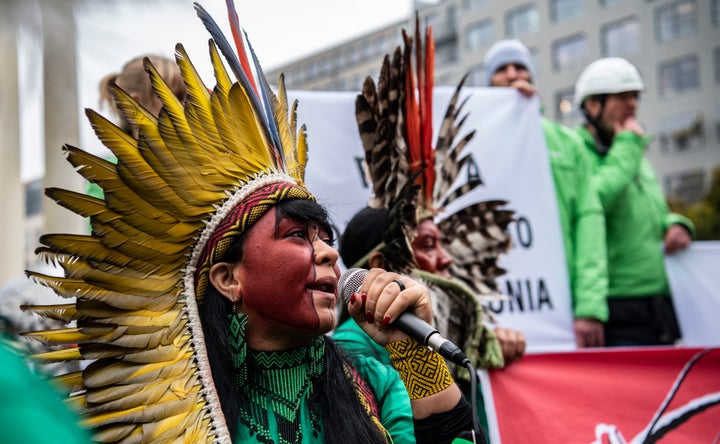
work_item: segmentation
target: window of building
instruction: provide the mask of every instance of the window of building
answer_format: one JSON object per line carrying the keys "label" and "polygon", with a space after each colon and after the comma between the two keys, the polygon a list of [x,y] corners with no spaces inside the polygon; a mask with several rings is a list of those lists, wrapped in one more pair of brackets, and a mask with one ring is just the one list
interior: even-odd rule
{"label": "window of building", "polygon": [[612,6],[623,2],[626,0],[599,0],[600,5],[604,7]]}
{"label": "window of building", "polygon": [[371,41],[367,40],[360,43],[361,59],[364,60],[368,59],[374,56],[374,46]]}
{"label": "window of building", "polygon": [[510,38],[516,38],[524,34],[535,32],[539,30],[539,15],[537,7],[533,4],[529,4],[510,11],[506,15],[506,35]]}
{"label": "window of building", "polygon": [[553,55],[553,68],[557,71],[563,71],[578,67],[582,65],[587,61],[588,50],[587,37],[581,33],[554,41],[552,45]]}
{"label": "window of building", "polygon": [[495,40],[495,34],[492,20],[488,19],[468,26],[465,32],[465,46],[468,51],[477,51],[490,44]]}
{"label": "window of building", "polygon": [[[539,55],[539,50],[536,48],[528,48],[530,52],[531,57],[531,61],[535,69],[536,76],[540,76],[543,70],[543,67],[541,59]],[[535,83],[539,82],[537,78],[531,80]]]}
{"label": "window of building", "polygon": [[333,65],[335,69],[341,69],[345,67],[346,61],[346,55],[344,50],[336,50],[331,56],[333,60]]}
{"label": "window of building", "polygon": [[694,170],[665,176],[664,181],[666,195],[684,202],[689,203],[697,202],[703,199],[705,193],[704,188],[705,174],[703,170]]}
{"label": "window of building", "polygon": [[344,51],[344,58],[347,64],[354,64],[358,62],[359,60],[359,54],[353,46],[349,46],[351,47],[347,47]]}
{"label": "window of building", "polygon": [[39,245],[39,240],[40,236],[44,230],[44,217],[42,213],[42,203],[44,196],[43,179],[35,179],[25,184],[25,239],[24,243],[25,247],[25,267],[30,268],[40,263],[39,256],[36,256],[34,252]]}
{"label": "window of building", "polygon": [[332,69],[332,61],[330,57],[331,56],[325,56],[318,60],[319,70],[320,74],[323,75],[330,73]]}
{"label": "window of building", "polygon": [[714,75],[715,81],[716,83],[720,83],[720,47],[716,47],[713,52],[714,54]]}
{"label": "window of building", "polygon": [[427,23],[427,26],[432,27],[435,35],[437,35],[439,28],[442,24],[441,19],[436,13],[432,13],[420,18],[421,23]]}
{"label": "window of building", "polygon": [[560,22],[583,15],[585,7],[584,4],[584,0],[550,0],[550,16],[555,23]]}
{"label": "window of building", "polygon": [[704,120],[702,113],[698,111],[696,112],[689,112],[668,116],[659,120],[658,131],[658,139],[661,152],[667,155],[680,154],[692,151],[701,150],[705,145]]}
{"label": "window of building", "polygon": [[42,201],[44,196],[43,189],[43,183],[42,179],[36,179],[25,184],[25,216],[28,217],[42,213]]}
{"label": "window of building", "polygon": [[712,0],[711,11],[712,19],[712,23],[716,26],[720,25],[720,0]]}
{"label": "window of building", "polygon": [[455,25],[458,21],[458,10],[454,5],[449,5],[446,11],[445,25],[450,31],[454,33],[455,29]]}
{"label": "window of building", "polygon": [[602,52],[603,56],[620,56],[639,53],[641,45],[640,25],[639,20],[635,17],[629,17],[624,19],[620,20],[604,25],[601,30],[602,46]]}
{"label": "window of building", "polygon": [[385,36],[380,36],[376,39],[375,43],[376,49],[375,47],[376,55],[382,56],[381,57],[388,52],[389,48],[389,41],[387,37]]}
{"label": "window of building", "polygon": [[689,35],[693,35],[697,34],[698,24],[697,6],[695,0],[679,0],[660,6],[655,9],[655,28],[657,41],[662,42],[666,42],[676,40]]}
{"label": "window of building", "polygon": [[315,79],[318,75],[318,64],[313,61],[309,63],[308,64],[306,68],[306,78],[309,79]]}
{"label": "window of building", "polygon": [[463,0],[462,4],[464,9],[467,10],[475,10],[485,6],[489,3],[490,3],[490,0]]}
{"label": "window of building", "polygon": [[456,45],[452,44],[444,44],[446,45],[436,46],[435,51],[435,62],[436,66],[449,63],[455,63],[457,60],[457,49]]}
{"label": "window of building", "polygon": [[555,110],[555,120],[564,125],[569,127],[573,127],[582,122],[583,118],[581,113],[573,106],[574,87],[570,87],[556,91],[554,96]]}
{"label": "window of building", "polygon": [[286,79],[288,82],[288,84],[297,84],[301,83],[304,79],[304,70],[302,67],[294,66],[286,75]]}
{"label": "window of building", "polygon": [[659,73],[658,92],[661,97],[670,97],[680,93],[699,88],[699,63],[697,55],[692,54],[661,64],[659,68]]}

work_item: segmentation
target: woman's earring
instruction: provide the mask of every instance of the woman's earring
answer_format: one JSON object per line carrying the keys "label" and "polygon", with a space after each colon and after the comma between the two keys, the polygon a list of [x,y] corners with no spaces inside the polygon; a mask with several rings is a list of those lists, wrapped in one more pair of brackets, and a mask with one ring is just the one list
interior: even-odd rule
{"label": "woman's earring", "polygon": [[245,363],[247,352],[247,345],[245,339],[245,330],[247,323],[247,316],[240,312],[240,302],[232,304],[232,313],[228,314],[227,325],[227,332],[229,341],[232,364],[235,370],[234,386],[237,390],[245,384],[247,377],[247,371]]}

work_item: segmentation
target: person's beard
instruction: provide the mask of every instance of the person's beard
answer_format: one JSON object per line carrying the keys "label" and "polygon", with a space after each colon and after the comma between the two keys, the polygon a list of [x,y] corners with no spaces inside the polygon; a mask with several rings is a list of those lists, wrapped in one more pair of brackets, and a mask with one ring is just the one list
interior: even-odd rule
{"label": "person's beard", "polygon": [[596,150],[602,155],[606,155],[611,146],[615,133],[614,129],[609,129],[603,125],[599,122],[595,127],[596,131]]}
{"label": "person's beard", "polygon": [[602,115],[604,111],[604,106],[601,110],[600,115],[596,118],[591,118],[587,112],[586,114],[587,122],[588,122],[587,126],[591,129],[595,140],[595,150],[602,156],[606,155],[612,144],[614,138],[615,132],[613,128],[608,128],[603,124]]}

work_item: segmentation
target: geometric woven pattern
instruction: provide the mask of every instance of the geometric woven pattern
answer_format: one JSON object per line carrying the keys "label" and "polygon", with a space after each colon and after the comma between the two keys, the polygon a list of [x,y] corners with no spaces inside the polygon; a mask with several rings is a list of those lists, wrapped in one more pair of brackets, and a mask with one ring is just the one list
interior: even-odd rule
{"label": "geometric woven pattern", "polygon": [[268,210],[284,200],[297,199],[314,200],[313,196],[305,189],[290,183],[276,183],[260,189],[246,198],[236,206],[232,210],[217,226],[205,245],[199,257],[195,278],[195,291],[198,304],[202,303],[202,297],[208,285],[208,273],[212,265],[222,260],[228,250],[245,230],[265,214]]}
{"label": "geometric woven pattern", "polygon": [[413,339],[388,343],[385,347],[388,351],[393,365],[399,373],[412,400],[422,398],[439,392],[449,387],[454,383],[444,359],[437,353]]}

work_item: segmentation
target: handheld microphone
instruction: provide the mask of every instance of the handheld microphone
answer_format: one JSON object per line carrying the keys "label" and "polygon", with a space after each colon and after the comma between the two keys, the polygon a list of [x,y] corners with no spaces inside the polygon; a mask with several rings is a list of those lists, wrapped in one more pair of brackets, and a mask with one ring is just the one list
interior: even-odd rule
{"label": "handheld microphone", "polygon": [[[404,312],[391,324],[410,337],[439,353],[440,355],[454,363],[464,367],[469,363],[469,359],[465,355],[457,346],[447,339],[442,336],[436,329],[412,313]],[[338,282],[338,290],[344,302],[348,303],[352,294],[358,291],[364,278],[368,271],[360,268],[353,268],[344,272],[341,276]]]}

